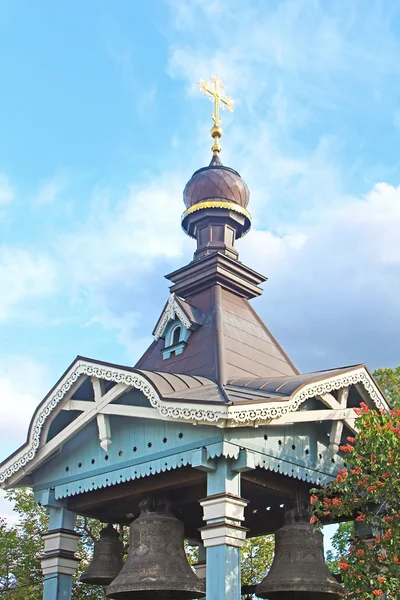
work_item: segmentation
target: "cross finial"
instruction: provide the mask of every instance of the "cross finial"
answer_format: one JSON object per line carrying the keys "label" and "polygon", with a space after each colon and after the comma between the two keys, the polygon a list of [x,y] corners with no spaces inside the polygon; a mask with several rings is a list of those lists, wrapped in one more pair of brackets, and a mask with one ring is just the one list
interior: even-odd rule
{"label": "cross finial", "polygon": [[222,135],[222,130],[220,126],[222,120],[219,115],[220,105],[221,108],[229,111],[233,111],[234,107],[233,101],[227,96],[223,95],[223,91],[224,87],[222,82],[216,74],[211,77],[211,83],[204,80],[199,81],[201,90],[203,91],[205,95],[210,97],[210,99],[214,101],[214,111],[212,114],[212,118],[214,122],[214,125],[211,130],[211,136],[213,137],[214,141],[212,148],[214,155],[220,154],[221,148],[219,144],[219,140]]}

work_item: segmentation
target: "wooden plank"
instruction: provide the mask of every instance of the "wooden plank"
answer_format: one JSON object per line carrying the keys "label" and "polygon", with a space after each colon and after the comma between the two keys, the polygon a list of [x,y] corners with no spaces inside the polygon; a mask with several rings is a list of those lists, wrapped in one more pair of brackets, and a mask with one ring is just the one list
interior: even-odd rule
{"label": "wooden plank", "polygon": [[107,392],[99,403],[88,403],[91,408],[80,415],[57,435],[53,439],[46,443],[43,447],[39,448],[35,457],[30,464],[27,470],[29,472],[38,467],[47,457],[79,431],[96,416],[99,411],[110,402],[116,399],[131,387],[123,383],[119,383]]}
{"label": "wooden plank", "polygon": [[319,410],[306,410],[287,413],[287,414],[271,421],[270,426],[305,422],[328,421],[335,421],[351,419],[355,419],[355,415],[354,411],[351,407],[350,409],[343,409],[331,410],[327,409]]}
{"label": "wooden plank", "polygon": [[182,487],[205,480],[206,474],[196,469],[188,468],[181,468],[139,479],[129,482],[116,485],[110,487],[83,493],[72,497],[68,499],[68,507],[77,512],[83,511],[83,513],[89,509],[94,509],[110,502],[115,503],[120,500],[148,493],[153,493],[162,490],[166,491]]}
{"label": "wooden plank", "polygon": [[[296,487],[291,480],[287,476],[288,482],[284,481],[283,476],[277,476],[270,472],[261,473],[259,470],[258,472],[252,471],[241,473],[241,479],[246,482],[250,483],[255,486],[257,486],[266,490],[268,489],[277,494],[292,498],[296,497]],[[297,483],[301,485],[301,482],[295,482]]]}

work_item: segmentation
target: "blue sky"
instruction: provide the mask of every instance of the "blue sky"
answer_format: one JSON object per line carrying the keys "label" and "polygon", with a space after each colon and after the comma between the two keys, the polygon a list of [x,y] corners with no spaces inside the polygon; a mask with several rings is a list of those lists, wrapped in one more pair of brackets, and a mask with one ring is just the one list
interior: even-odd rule
{"label": "blue sky", "polygon": [[238,246],[242,260],[269,277],[264,294],[254,305],[302,371],[366,362],[372,368],[399,365],[400,297],[400,1],[354,0],[333,3],[321,0],[186,0],[142,2],[91,0],[85,2],[0,0],[0,282],[0,458],[4,458],[24,440],[32,410],[77,354],[133,365],[151,341],[151,332],[169,292],[163,275],[191,260],[194,244],[179,230],[183,187],[193,172],[210,161],[211,106],[198,89],[198,80],[218,73],[237,107],[233,114],[224,114],[223,162],[239,171],[250,187],[253,230]]}

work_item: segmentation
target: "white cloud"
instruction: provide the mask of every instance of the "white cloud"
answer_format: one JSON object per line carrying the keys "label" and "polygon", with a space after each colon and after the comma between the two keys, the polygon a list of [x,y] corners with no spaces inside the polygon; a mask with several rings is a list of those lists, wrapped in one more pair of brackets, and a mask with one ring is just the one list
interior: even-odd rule
{"label": "white cloud", "polygon": [[[134,348],[142,350],[144,342],[137,340],[134,331],[143,324],[144,314],[148,314],[149,306],[155,299],[150,287],[160,286],[163,274],[183,255],[185,249],[193,251],[190,242],[180,229],[180,216],[183,211],[182,193],[184,182],[176,173],[155,178],[151,183],[133,186],[119,199],[112,193],[106,190],[96,190],[92,199],[92,212],[87,222],[81,228],[59,242],[65,264],[65,273],[69,274],[75,307],[82,303],[91,310],[94,316],[89,325],[96,323],[116,330],[120,341],[132,356]],[[163,271],[157,281],[152,281],[161,264]],[[144,289],[151,298],[144,298]],[[160,306],[165,302],[161,299]]]}
{"label": "white cloud", "polygon": [[142,273],[148,271],[158,260],[171,259],[181,256],[186,240],[180,229],[180,215],[183,211],[182,195],[183,185],[182,180],[177,176],[172,174],[156,178],[149,184],[141,186],[131,186],[126,194],[119,200],[107,190],[96,190],[92,199],[92,214],[83,227],[64,240],[63,250],[66,254],[66,262],[71,265],[76,284],[96,288],[109,283],[129,277],[135,278]]}
{"label": "white cloud", "polygon": [[29,424],[35,409],[50,387],[50,378],[47,369],[30,358],[21,356],[0,356],[0,452],[1,456],[0,461],[4,459],[26,441]]}
{"label": "white cloud", "polygon": [[15,190],[11,183],[6,175],[0,173],[0,207],[7,205],[14,200],[15,196]]}
{"label": "white cloud", "polygon": [[33,199],[33,206],[38,207],[36,208],[46,207],[55,203],[58,201],[61,195],[65,190],[68,184],[68,180],[65,174],[59,173],[46,181],[41,185]]}
{"label": "white cloud", "polygon": [[370,10],[366,13],[355,0],[351,0],[345,5],[339,4],[329,7],[317,1],[301,0],[294,2],[285,0],[267,4],[263,1],[244,3],[239,0],[220,0],[217,4],[200,2],[182,3],[170,2],[171,12],[178,35],[173,37],[171,47],[170,72],[179,77],[185,76],[190,86],[198,79],[217,71],[241,101],[255,103],[267,90],[271,91],[277,82],[285,82],[285,87],[300,95],[306,93],[312,104],[331,104],[341,98],[352,101],[351,94],[336,86],[332,77],[370,81],[376,74],[398,73],[398,44],[391,26],[392,12],[379,10],[379,2],[371,2]]}
{"label": "white cloud", "polygon": [[[0,356],[0,463],[4,460],[26,441],[29,424],[36,408],[50,387],[51,383],[48,370],[40,364],[28,357],[20,356]],[[10,527],[18,521],[18,516],[13,510],[13,503],[6,500],[4,492],[0,489],[0,516],[6,519]]]}
{"label": "white cloud", "polygon": [[258,304],[258,308],[280,339],[279,330],[290,354],[297,359],[302,367],[308,369],[367,362],[372,368],[399,364],[398,341],[400,334],[400,313],[397,306],[400,292],[400,189],[385,183],[376,185],[364,198],[350,200],[346,205],[330,208],[320,214],[318,221],[304,228],[295,235],[280,238],[269,233],[253,231],[243,243],[241,258],[266,275],[273,275],[266,285],[263,298]]}
{"label": "white cloud", "polygon": [[0,488],[0,516],[7,520],[7,525],[12,526],[16,524],[18,520],[18,514],[13,511],[13,503],[5,498],[5,493]]}
{"label": "white cloud", "polygon": [[31,252],[24,248],[4,245],[0,247],[0,280],[1,284],[0,305],[0,322],[17,314],[22,303],[46,296],[53,292],[56,286],[56,273],[53,261],[43,254],[36,252]]}

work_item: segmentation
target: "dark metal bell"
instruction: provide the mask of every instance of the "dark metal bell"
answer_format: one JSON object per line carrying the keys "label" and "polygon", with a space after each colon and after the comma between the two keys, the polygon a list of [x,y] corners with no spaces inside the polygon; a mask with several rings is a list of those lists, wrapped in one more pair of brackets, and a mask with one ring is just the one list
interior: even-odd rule
{"label": "dark metal bell", "polygon": [[182,523],[169,511],[167,502],[149,499],[140,504],[141,514],[131,525],[130,548],[126,562],[120,573],[106,591],[107,597],[119,600],[182,600],[198,598],[205,596],[205,585],[195,574],[188,563],[184,549],[184,528]]}
{"label": "dark metal bell", "polygon": [[86,571],[81,575],[80,579],[81,583],[106,586],[110,584],[115,578],[121,570],[123,566],[123,545],[119,538],[119,534],[110,523],[106,527],[101,530],[99,540],[94,543],[94,553],[92,561]]}
{"label": "dark metal bell", "polygon": [[275,533],[275,554],[271,570],[257,588],[255,593],[258,597],[270,600],[335,600],[344,595],[345,591],[339,584],[329,570],[325,562],[323,552],[323,534],[319,531],[314,531],[313,527],[309,522],[309,516],[304,514],[300,518],[293,510],[286,513],[284,526]]}

